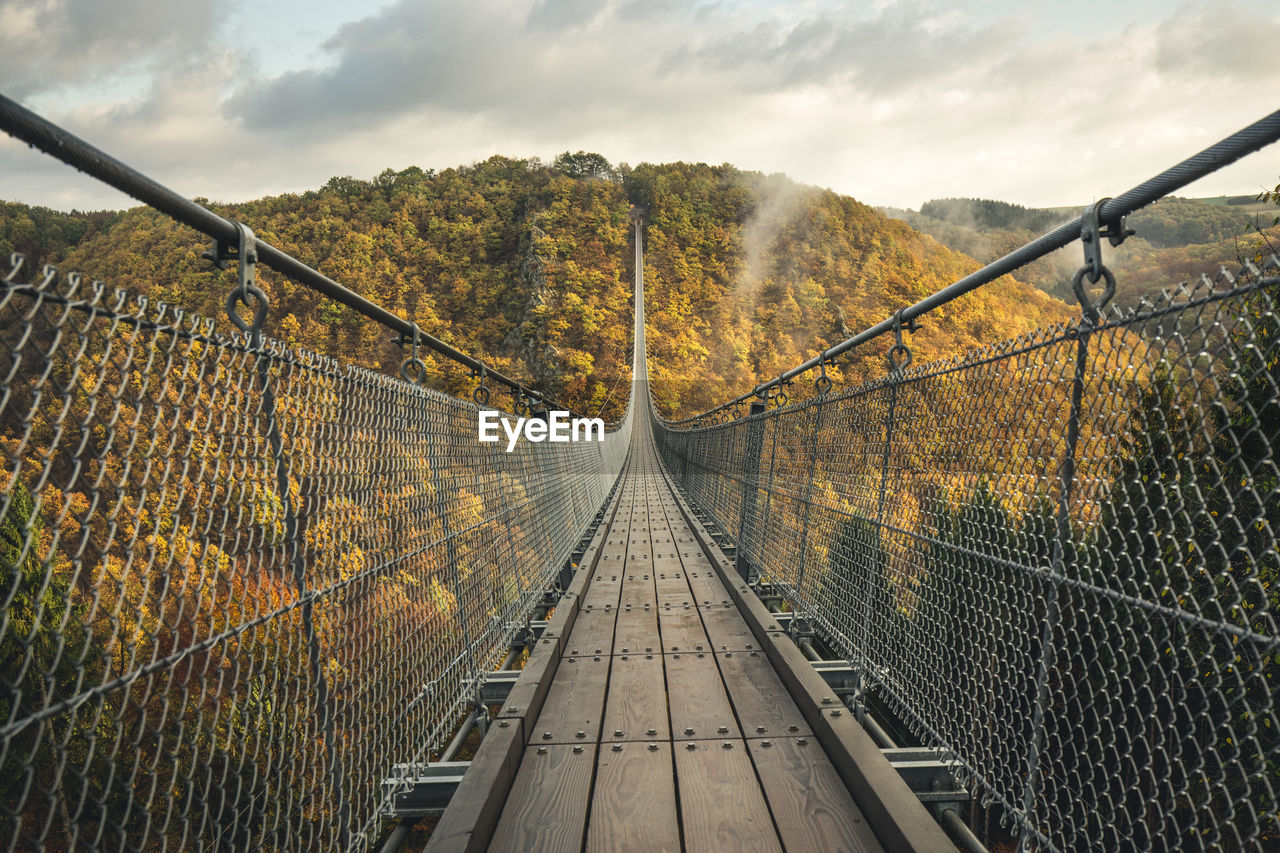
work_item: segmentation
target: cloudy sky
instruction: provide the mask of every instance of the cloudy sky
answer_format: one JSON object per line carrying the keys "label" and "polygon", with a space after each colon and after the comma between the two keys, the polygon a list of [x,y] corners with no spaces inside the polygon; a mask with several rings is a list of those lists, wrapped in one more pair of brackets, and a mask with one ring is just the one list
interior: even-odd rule
{"label": "cloudy sky", "polygon": [[[1270,0],[973,0],[395,0],[385,3],[344,0],[0,0],[0,91],[184,194],[232,201],[317,187],[333,175],[371,176],[388,167],[446,168],[500,154],[549,158],[564,150],[595,150],[615,162],[705,161],[786,174],[875,203],[915,208],[931,197],[958,195],[1000,198],[1030,205],[1081,204],[1125,189],[1280,106],[1280,3]],[[131,205],[123,196],[6,137],[0,143],[0,198],[81,210]],[[1192,187],[1188,195],[1253,193],[1280,180],[1280,147],[1273,147]]]}

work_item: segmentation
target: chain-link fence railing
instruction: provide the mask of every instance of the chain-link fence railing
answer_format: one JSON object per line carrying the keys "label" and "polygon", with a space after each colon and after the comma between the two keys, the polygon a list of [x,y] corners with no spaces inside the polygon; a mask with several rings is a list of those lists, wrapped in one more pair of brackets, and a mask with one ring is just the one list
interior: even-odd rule
{"label": "chain-link fence railing", "polygon": [[1280,676],[1280,466],[1275,454],[1280,433],[1280,266],[1273,255],[1265,265],[1167,293],[1159,303],[1104,312],[935,364],[908,367],[909,350],[896,348],[884,380],[716,425],[657,429],[663,459],[691,498],[733,536],[748,563],[781,587],[877,694],[928,743],[954,754],[960,773],[1032,849],[1274,849],[1280,845],[1280,733],[1275,694]]}
{"label": "chain-link fence railing", "polygon": [[474,690],[550,585],[615,481],[627,448],[625,430],[600,442],[479,444],[476,405],[406,382],[223,328],[170,306],[49,270],[30,279],[18,268],[0,286],[0,446],[5,466],[0,497],[0,657],[0,849],[360,849],[376,834],[384,780],[395,763],[425,761],[476,696]]}

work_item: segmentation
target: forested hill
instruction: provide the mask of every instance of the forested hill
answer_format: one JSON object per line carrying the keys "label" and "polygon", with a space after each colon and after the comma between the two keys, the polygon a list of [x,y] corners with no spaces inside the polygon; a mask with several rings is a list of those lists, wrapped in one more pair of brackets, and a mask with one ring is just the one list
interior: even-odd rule
{"label": "forested hill", "polygon": [[[1125,224],[1136,233],[1116,249],[1104,243],[1104,258],[1118,279],[1116,304],[1131,307],[1144,298],[1153,299],[1160,290],[1254,255],[1261,246],[1280,246],[1280,211],[1273,198],[1242,197],[1209,199],[1166,197],[1128,216]],[[884,214],[898,218],[949,247],[988,263],[1078,215],[1083,207],[1036,209],[1000,201],[965,198],[928,200],[918,211],[882,208]],[[1082,259],[1080,245],[1073,244],[1025,266],[1018,274],[1023,280],[1074,304],[1070,282]]]}
{"label": "forested hill", "polygon": [[[260,237],[504,372],[521,377],[581,410],[620,415],[629,361],[631,273],[629,212],[633,204],[648,210],[646,258],[650,361],[660,402],[668,412],[698,410],[756,383],[973,270],[976,262],[846,196],[727,166],[682,163],[613,168],[603,157],[579,152],[548,163],[502,157],[438,172],[413,167],[366,180],[335,178],[318,190],[211,208],[250,224]],[[201,256],[208,247],[205,238],[145,207],[121,213],[66,214],[15,204],[0,204],[0,251],[23,250],[37,263],[47,262],[218,318],[232,274],[215,271]],[[272,301],[266,332],[293,345],[384,370],[393,370],[402,357],[385,331],[263,268],[259,274]],[[937,311],[914,341],[917,357],[928,358],[1019,333],[1072,315],[1066,305],[1028,286],[1009,280]],[[436,364],[434,381],[451,391],[468,391],[475,383],[449,364]],[[861,375],[875,375],[884,346],[874,346],[849,364]]]}

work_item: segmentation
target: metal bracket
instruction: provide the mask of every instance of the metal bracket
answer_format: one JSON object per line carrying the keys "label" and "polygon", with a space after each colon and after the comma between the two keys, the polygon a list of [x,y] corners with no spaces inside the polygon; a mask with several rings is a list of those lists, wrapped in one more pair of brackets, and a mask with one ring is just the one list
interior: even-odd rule
{"label": "metal bracket", "polygon": [[904,329],[912,334],[920,329],[914,318],[907,321],[904,326],[902,315],[905,309],[899,309],[895,314],[893,320],[893,327],[895,342],[887,356],[890,370],[895,373],[905,370],[911,363],[914,357],[910,348],[904,341],[903,334]]}
{"label": "metal bracket", "polygon": [[[1072,289],[1081,307],[1087,325],[1092,326],[1098,321],[1103,307],[1115,296],[1116,282],[1114,275],[1103,263],[1101,242],[1105,236],[1114,247],[1120,245],[1133,231],[1125,228],[1123,216],[1103,222],[1101,218],[1101,208],[1110,198],[1102,198],[1085,208],[1081,216],[1081,239],[1084,255],[1084,264],[1073,277]],[[1104,292],[1098,301],[1093,301],[1085,290],[1083,281],[1087,278],[1090,284],[1095,284],[1102,279],[1104,283]]]}
{"label": "metal bracket", "polygon": [[[224,306],[230,320],[239,329],[249,335],[251,348],[256,349],[261,347],[262,337],[261,330],[270,303],[266,295],[255,283],[255,272],[257,260],[256,238],[252,230],[244,223],[233,221],[238,233],[237,249],[232,253],[229,244],[221,240],[216,241],[213,253],[206,252],[204,256],[211,259],[219,269],[225,269],[228,262],[235,259],[238,263],[238,284],[227,296]],[[246,322],[237,311],[237,303],[251,307],[254,311],[252,323]]]}
{"label": "metal bracket", "polygon": [[413,335],[411,339],[412,347],[410,357],[403,362],[400,367],[400,375],[405,381],[420,385],[426,379],[427,371],[425,363],[418,356],[421,331],[415,324],[413,328]]}
{"label": "metal bracket", "polygon": [[1084,262],[1086,274],[1091,284],[1095,284],[1104,276],[1105,272],[1101,251],[1101,240],[1105,236],[1113,247],[1121,245],[1127,237],[1133,235],[1134,231],[1125,227],[1123,215],[1103,222],[1101,218],[1101,208],[1111,198],[1105,197],[1087,206],[1082,213],[1081,238],[1085,258]]}
{"label": "metal bracket", "polygon": [[482,363],[478,370],[474,369],[469,372],[469,376],[480,380],[478,386],[474,389],[472,394],[473,400],[478,406],[483,408],[489,404],[491,397],[490,389],[486,386],[487,374],[487,367]]}
{"label": "metal bracket", "polygon": [[814,383],[815,391],[819,397],[825,397],[831,390],[833,384],[826,371],[826,366],[825,349],[819,353],[819,359],[818,368],[820,372]]}

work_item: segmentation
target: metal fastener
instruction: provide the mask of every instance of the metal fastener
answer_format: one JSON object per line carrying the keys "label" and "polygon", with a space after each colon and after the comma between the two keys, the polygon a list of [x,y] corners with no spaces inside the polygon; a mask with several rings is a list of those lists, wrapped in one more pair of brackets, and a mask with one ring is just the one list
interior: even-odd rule
{"label": "metal fastener", "polygon": [[573,745],[573,753],[579,753],[583,752],[584,747],[581,745]]}
{"label": "metal fastener", "polygon": [[498,724],[500,728],[505,728],[509,727],[509,721],[505,720],[501,720]]}
{"label": "metal fastener", "polygon": [[808,739],[802,737],[797,740],[798,745],[807,745],[808,741]]}
{"label": "metal fastener", "polygon": [[657,751],[658,747],[658,743],[650,742],[648,746],[649,751]]}
{"label": "metal fastener", "polygon": [[697,745],[693,742],[689,742],[686,746],[686,749],[691,751],[697,749]]}
{"label": "metal fastener", "polygon": [[539,746],[537,749],[537,754],[547,754],[547,747],[543,746]]}
{"label": "metal fastener", "polygon": [[730,741],[725,741],[722,745],[722,749],[732,749],[733,745]]}
{"label": "metal fastener", "polygon": [[552,735],[551,731],[544,731],[541,737],[545,740],[551,739]]}
{"label": "metal fastener", "polygon": [[719,726],[717,730],[719,734],[720,733],[722,734],[728,732],[728,730],[727,726]]}
{"label": "metal fastener", "polygon": [[763,725],[759,725],[755,727],[755,731],[758,733],[762,733],[766,731],[766,726],[765,728]]}
{"label": "metal fastener", "polygon": [[654,728],[650,728],[646,730],[646,734],[650,736],[652,736],[656,735],[656,729]]}
{"label": "metal fastener", "polygon": [[612,745],[612,751],[616,752],[620,752],[622,749],[622,744],[616,743]]}
{"label": "metal fastener", "polygon": [[684,734],[689,735],[693,735],[695,731],[692,727],[689,727],[684,729]]}
{"label": "metal fastener", "polygon": [[621,730],[614,730],[614,737],[622,737],[623,735],[623,731]]}
{"label": "metal fastener", "polygon": [[772,746],[771,741],[767,740],[762,740],[760,745],[764,748],[768,748]]}
{"label": "metal fastener", "polygon": [[586,734],[584,733],[586,732],[581,730],[576,733],[576,737],[582,739],[580,738],[585,738]]}

